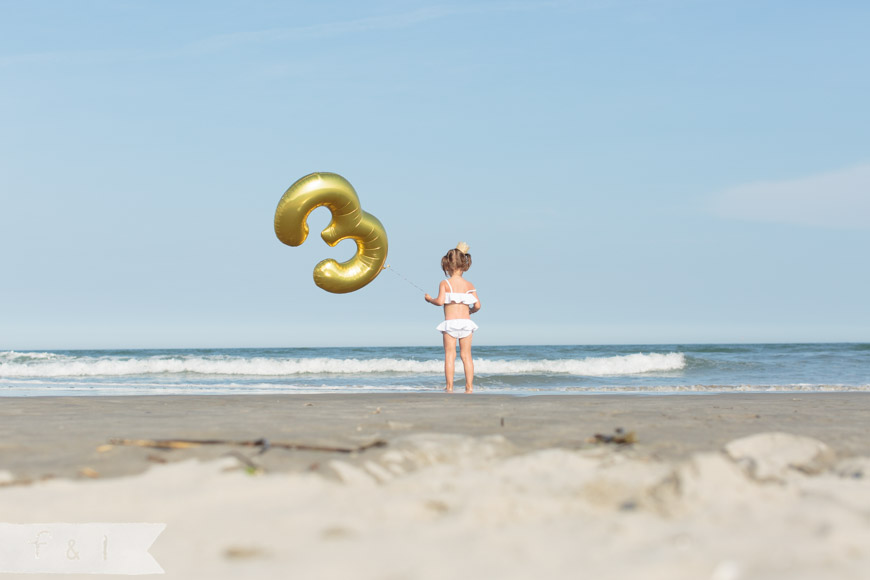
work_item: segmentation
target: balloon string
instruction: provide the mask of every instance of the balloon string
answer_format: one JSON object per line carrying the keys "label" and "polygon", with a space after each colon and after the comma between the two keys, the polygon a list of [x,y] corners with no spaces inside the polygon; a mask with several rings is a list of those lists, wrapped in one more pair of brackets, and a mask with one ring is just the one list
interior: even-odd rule
{"label": "balloon string", "polygon": [[421,288],[408,279],[397,271],[390,265],[386,265],[383,269],[388,269],[413,286],[422,292],[426,293],[426,291]]}

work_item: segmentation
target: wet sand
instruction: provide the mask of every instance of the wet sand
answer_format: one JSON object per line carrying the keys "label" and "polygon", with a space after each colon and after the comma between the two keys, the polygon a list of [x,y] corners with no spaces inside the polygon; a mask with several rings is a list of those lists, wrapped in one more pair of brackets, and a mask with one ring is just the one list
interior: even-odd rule
{"label": "wet sand", "polygon": [[[100,453],[96,449],[114,439],[225,439],[352,447],[378,440],[387,441],[412,433],[445,433],[470,436],[503,435],[522,452],[553,447],[580,448],[596,433],[611,434],[618,428],[637,433],[637,452],[666,459],[682,459],[694,452],[720,449],[727,441],[758,432],[779,431],[819,438],[843,455],[870,455],[870,393],[683,395],[661,396],[525,396],[434,394],[362,394],[210,396],[41,397],[0,399],[0,466],[18,478],[77,477],[84,468],[108,477],[142,472],[152,464],[145,458],[156,455],[165,460],[218,457],[237,447],[217,446],[167,451],[117,447]],[[332,458],[335,453],[275,450],[261,457],[266,468],[280,471],[309,468],[310,463]]]}

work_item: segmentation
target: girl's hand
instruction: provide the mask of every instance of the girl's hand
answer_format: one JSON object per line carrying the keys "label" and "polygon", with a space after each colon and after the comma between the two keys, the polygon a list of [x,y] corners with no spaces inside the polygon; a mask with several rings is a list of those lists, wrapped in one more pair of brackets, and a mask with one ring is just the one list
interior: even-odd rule
{"label": "girl's hand", "polygon": [[424,296],[425,301],[430,302],[432,301],[432,298],[427,292]]}

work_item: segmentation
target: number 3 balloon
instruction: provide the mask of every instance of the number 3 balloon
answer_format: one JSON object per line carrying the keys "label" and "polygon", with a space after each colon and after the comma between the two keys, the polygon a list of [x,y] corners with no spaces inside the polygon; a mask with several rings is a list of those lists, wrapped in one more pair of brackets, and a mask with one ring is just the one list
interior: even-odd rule
{"label": "number 3 balloon", "polygon": [[385,229],[376,217],[362,210],[357,193],[348,181],[335,173],[312,173],[298,180],[284,193],[277,207],[274,223],[275,233],[280,241],[291,246],[299,246],[306,240],[309,230],[307,223],[308,216],[317,207],[324,206],[330,210],[333,218],[320,235],[328,245],[335,247],[341,240],[352,239],[357,243],[357,252],[350,260],[340,263],[330,258],[318,263],[314,270],[314,281],[317,286],[332,293],[348,293],[359,289],[372,281],[381,271],[386,260],[388,247]]}

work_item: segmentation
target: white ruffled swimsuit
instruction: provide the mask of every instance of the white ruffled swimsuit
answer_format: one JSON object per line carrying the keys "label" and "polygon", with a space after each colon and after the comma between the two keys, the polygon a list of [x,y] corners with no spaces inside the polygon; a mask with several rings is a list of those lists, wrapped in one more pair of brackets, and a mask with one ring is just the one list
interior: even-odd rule
{"label": "white ruffled swimsuit", "polygon": [[[449,319],[444,321],[436,327],[439,332],[446,333],[452,337],[459,339],[469,336],[479,328],[471,319]],[[472,294],[477,292],[473,289],[463,293],[454,293],[449,281],[445,280],[448,286],[449,291],[446,295],[444,304],[457,303],[466,305],[470,308],[478,302],[477,297]]]}

